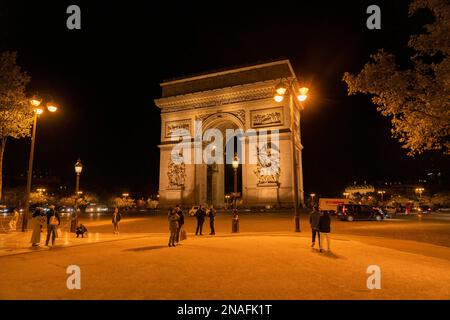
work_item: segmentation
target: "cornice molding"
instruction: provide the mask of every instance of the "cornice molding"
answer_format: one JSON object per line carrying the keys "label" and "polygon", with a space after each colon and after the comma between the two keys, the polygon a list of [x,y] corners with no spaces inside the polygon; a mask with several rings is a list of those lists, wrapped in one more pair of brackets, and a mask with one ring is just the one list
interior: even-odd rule
{"label": "cornice molding", "polygon": [[276,84],[276,80],[270,80],[261,82],[231,87],[200,92],[164,98],[156,99],[155,104],[160,108],[162,113],[172,112],[186,110],[209,107],[226,105],[234,103],[245,102],[269,98],[273,96],[274,85]]}

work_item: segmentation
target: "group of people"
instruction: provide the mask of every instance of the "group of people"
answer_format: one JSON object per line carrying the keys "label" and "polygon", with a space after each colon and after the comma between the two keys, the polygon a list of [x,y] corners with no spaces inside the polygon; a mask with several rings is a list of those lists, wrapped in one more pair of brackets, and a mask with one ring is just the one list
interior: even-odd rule
{"label": "group of people", "polygon": [[[168,212],[169,232],[170,230],[169,243],[169,247],[172,247],[179,243],[186,238],[186,231],[182,228],[184,224],[184,214],[180,206],[176,205],[174,208],[170,208]],[[212,205],[208,208],[200,205],[194,214],[196,218],[197,223],[196,230],[196,235],[203,235],[203,226],[205,221],[207,217],[209,217],[210,229],[209,235],[215,235],[215,219],[217,212],[215,208]]]}
{"label": "group of people", "polygon": [[[45,243],[47,247],[51,239],[52,247],[55,243],[57,235],[57,230],[62,222],[59,213],[52,204],[46,212],[36,208],[32,215],[32,231],[31,242],[33,247],[39,246],[43,225],[47,224],[47,233]],[[330,251],[330,244],[331,220],[330,215],[326,212],[320,212],[317,206],[314,206],[309,218],[312,234],[312,242],[311,247],[314,249],[317,237],[319,245],[319,251],[323,252],[323,243],[325,239],[327,243],[327,250]],[[170,208],[168,214],[168,218],[170,234],[168,246],[172,247],[179,243],[186,238],[186,231],[182,229],[185,222],[185,216],[180,206],[176,205],[174,208]],[[207,207],[200,205],[195,213],[197,223],[195,235],[203,235],[203,226],[207,216],[209,219],[210,227],[210,231],[209,235],[215,235],[215,219],[217,212],[213,206]],[[112,220],[114,234],[119,234],[119,224],[121,219],[121,215],[117,207],[113,211]],[[88,230],[82,223],[76,229],[77,239],[80,235],[84,237]],[[238,220],[237,210],[233,211],[233,232],[238,232],[235,225]]]}
{"label": "group of people", "polygon": [[329,213],[325,212],[319,212],[318,206],[314,206],[309,218],[312,234],[312,242],[311,247],[314,248],[315,244],[316,236],[319,243],[319,251],[322,252],[323,250],[323,239],[326,239],[327,245],[327,250],[330,251],[330,239],[329,235],[331,231],[331,219]]}
{"label": "group of people", "polygon": [[198,209],[195,213],[195,216],[197,220],[196,233],[196,235],[203,235],[203,225],[206,219],[206,217],[209,217],[210,225],[210,231],[209,235],[215,235],[215,217],[217,213],[216,209],[211,204],[209,208],[203,207],[201,204]]}
{"label": "group of people", "polygon": [[47,211],[45,212],[38,208],[35,209],[32,215],[32,234],[30,242],[31,242],[33,247],[37,247],[40,243],[40,239],[43,225],[46,224],[47,226],[47,234],[45,244],[47,246],[49,246],[50,239],[53,247],[56,239],[57,228],[60,226],[61,222],[60,216],[56,209],[54,205],[51,205]]}
{"label": "group of people", "polygon": [[[58,211],[54,205],[50,205],[48,209],[45,212],[42,208],[36,207],[33,212],[31,221],[32,233],[30,242],[31,242],[33,247],[37,247],[40,245],[41,235],[43,231],[43,226],[46,225],[47,233],[45,243],[46,246],[49,246],[50,240],[53,247],[55,244],[56,239],[58,236],[58,231],[61,224],[61,217]],[[85,225],[81,224],[76,227],[75,231],[77,239],[80,235],[83,239],[86,234],[87,234],[88,230]]]}

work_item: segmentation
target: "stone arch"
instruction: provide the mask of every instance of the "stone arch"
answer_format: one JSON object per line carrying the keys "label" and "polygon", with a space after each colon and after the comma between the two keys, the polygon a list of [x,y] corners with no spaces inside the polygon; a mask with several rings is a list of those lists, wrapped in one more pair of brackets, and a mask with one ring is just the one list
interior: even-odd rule
{"label": "stone arch", "polygon": [[236,128],[244,130],[244,124],[237,116],[230,112],[219,112],[221,113],[216,113],[209,115],[203,119],[202,124],[202,132],[210,128],[223,128],[223,124],[227,123],[228,122],[232,122],[235,127]]}
{"label": "stone arch", "polygon": [[[205,204],[212,204],[219,207],[223,207],[225,202],[226,181],[226,177],[229,179],[230,172],[227,173],[227,165],[224,160],[224,164],[215,164],[211,165],[203,164],[199,170],[198,179],[203,180],[199,183],[204,186],[203,191],[204,196],[202,202]],[[244,133],[244,123],[235,115],[231,112],[219,112],[205,117],[202,122],[202,136],[207,129],[218,129],[223,135],[223,147],[225,148],[229,142],[226,138],[226,129],[242,130]],[[242,179],[242,172],[243,168],[240,168],[239,173],[239,179]],[[245,148],[245,146],[238,142],[239,148]],[[237,188],[242,190],[242,185]],[[226,154],[226,150],[224,149],[224,155]],[[202,145],[204,149],[206,144]]]}

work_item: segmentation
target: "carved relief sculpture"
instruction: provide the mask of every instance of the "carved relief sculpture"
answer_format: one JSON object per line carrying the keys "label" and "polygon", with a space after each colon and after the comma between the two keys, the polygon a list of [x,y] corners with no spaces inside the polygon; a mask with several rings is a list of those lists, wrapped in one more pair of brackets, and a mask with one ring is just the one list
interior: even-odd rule
{"label": "carved relief sculpture", "polygon": [[186,173],[185,164],[184,162],[180,163],[176,163],[172,161],[172,159],[171,158],[168,165],[168,169],[167,173],[169,181],[169,188],[172,189],[181,189],[184,187],[185,183]]}
{"label": "carved relief sculpture", "polygon": [[283,125],[283,108],[274,108],[264,109],[252,111],[251,118],[251,123],[253,128],[266,127],[275,126],[279,126]]}
{"label": "carved relief sculpture", "polygon": [[258,185],[264,185],[268,186],[274,185],[278,185],[279,181],[280,173],[280,163],[279,154],[277,151],[276,153],[271,150],[275,149],[268,144],[266,144],[257,150],[257,159],[258,157],[257,167],[254,172],[258,178]]}

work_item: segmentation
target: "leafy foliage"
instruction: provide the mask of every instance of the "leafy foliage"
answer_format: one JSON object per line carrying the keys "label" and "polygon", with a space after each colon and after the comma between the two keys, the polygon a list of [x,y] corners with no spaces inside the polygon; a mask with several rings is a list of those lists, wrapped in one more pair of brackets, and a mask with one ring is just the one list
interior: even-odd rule
{"label": "leafy foliage", "polygon": [[410,6],[410,16],[415,14],[421,9],[426,8],[430,10],[434,17],[434,22],[425,26],[425,33],[411,36],[408,45],[414,52],[410,59],[412,65],[411,69],[400,68],[396,61],[395,56],[382,50],[371,56],[372,61],[368,62],[357,76],[345,72],[343,79],[348,84],[348,94],[364,93],[372,95],[372,101],[383,116],[390,117],[392,125],[392,133],[409,151],[409,156],[428,150],[441,150],[448,155],[450,148],[450,55],[450,3],[444,0],[414,0]]}
{"label": "leafy foliage", "polygon": [[26,98],[25,90],[30,78],[16,63],[16,52],[5,52],[0,55],[0,200],[2,195],[2,170],[3,158],[6,142],[8,137],[17,138],[22,138],[30,135],[30,129],[32,125],[33,117],[33,112]]}

